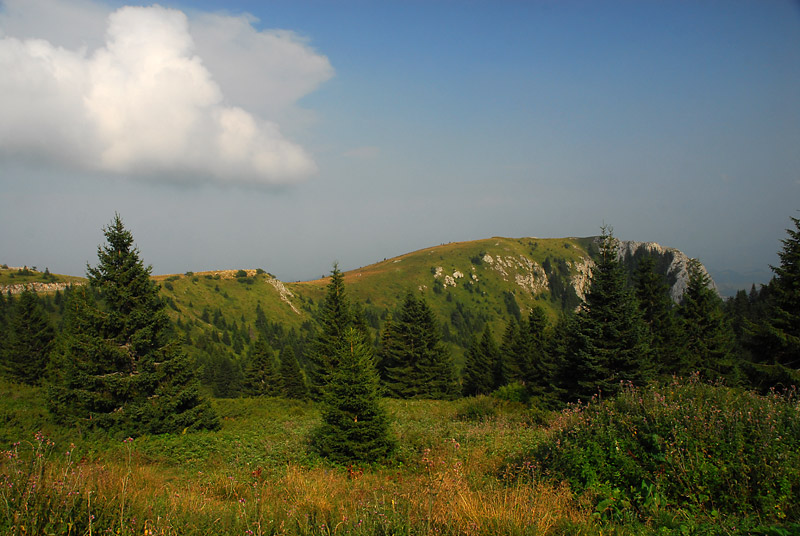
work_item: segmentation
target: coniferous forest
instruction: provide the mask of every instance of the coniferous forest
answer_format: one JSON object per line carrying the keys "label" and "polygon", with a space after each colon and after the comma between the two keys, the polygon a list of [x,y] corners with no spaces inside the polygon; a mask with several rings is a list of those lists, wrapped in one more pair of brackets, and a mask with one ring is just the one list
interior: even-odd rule
{"label": "coniferous forest", "polygon": [[[31,268],[2,268],[0,303],[0,530],[10,534],[800,534],[800,219],[791,218],[770,283],[721,298],[699,259],[688,260],[679,297],[663,254],[625,250],[608,226],[594,239],[523,242],[530,279],[505,277],[512,265],[486,242],[462,246],[463,267],[447,256],[456,246],[426,249],[424,270],[412,270],[413,254],[344,274],[335,263],[330,274],[315,282],[283,284],[262,269],[153,277],[119,214],[102,231],[104,240],[84,278],[57,276]],[[63,283],[54,290],[31,283]],[[586,272],[579,249],[592,260]]]}

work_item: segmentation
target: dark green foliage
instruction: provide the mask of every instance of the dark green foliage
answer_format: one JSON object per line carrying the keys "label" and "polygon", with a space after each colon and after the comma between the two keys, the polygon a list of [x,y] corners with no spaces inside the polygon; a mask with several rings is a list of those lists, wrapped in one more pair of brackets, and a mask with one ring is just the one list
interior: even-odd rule
{"label": "dark green foliage", "polygon": [[748,342],[753,355],[754,363],[748,372],[752,382],[763,389],[771,387],[783,387],[800,384],[800,219],[791,218],[796,229],[786,229],[789,237],[782,240],[783,248],[778,254],[781,262],[779,266],[771,266],[775,276],[765,290],[763,317],[753,319],[748,326],[749,338]]}
{"label": "dark green foliage", "polygon": [[[476,311],[466,306],[459,300],[454,299],[449,301],[454,304],[455,308],[451,311],[449,320],[454,332],[450,331],[446,323],[444,325],[443,340],[455,343],[465,348],[469,346],[474,336],[478,333],[482,332],[487,320],[486,314],[482,311]],[[472,288],[469,284],[467,288]]]}
{"label": "dark green foliage", "polygon": [[520,321],[521,319],[521,312],[519,306],[513,293],[504,290],[503,295],[503,300],[507,311],[515,320]]}
{"label": "dark green foliage", "polygon": [[555,259],[556,266],[554,267],[549,256],[543,262],[542,266],[547,276],[551,302],[558,305],[563,312],[571,311],[582,302],[576,293],[574,287],[571,283],[570,278],[570,271],[564,259],[558,258]]}
{"label": "dark green foliage", "polygon": [[495,364],[500,358],[499,350],[489,325],[487,325],[481,337],[480,341],[474,340],[466,355],[463,376],[462,392],[464,396],[472,396],[491,393],[494,389],[494,370]]}
{"label": "dark green foliage", "polygon": [[309,390],[303,373],[298,362],[294,349],[290,346],[286,346],[281,352],[280,357],[280,372],[283,389],[283,393],[287,398],[299,400],[306,400],[309,396]]}
{"label": "dark green foliage", "polygon": [[335,354],[337,366],[329,375],[324,391],[322,411],[322,423],[312,436],[312,445],[320,455],[340,464],[374,462],[385,459],[392,451],[394,446],[389,434],[389,424],[387,416],[378,399],[379,381],[374,364],[373,350],[360,331],[351,326],[343,335]]}
{"label": "dark green foliage", "polygon": [[336,367],[336,352],[340,345],[344,333],[347,329],[356,325],[356,319],[345,290],[343,273],[334,265],[328,286],[326,298],[321,307],[319,317],[320,330],[315,341],[306,357],[309,364],[308,370],[311,393],[314,398],[319,398],[328,377]]}
{"label": "dark green foliage", "polygon": [[0,365],[5,361],[5,350],[7,345],[8,317],[10,316],[11,298],[6,298],[4,294],[0,291]]}
{"label": "dark green foliage", "polygon": [[276,360],[271,349],[262,336],[258,336],[254,344],[248,366],[245,372],[242,392],[248,396],[280,396],[283,391],[282,381],[279,364]]}
{"label": "dark green foliage", "polygon": [[33,385],[40,384],[49,360],[49,354],[55,334],[54,330],[40,304],[35,292],[25,289],[18,299],[14,300],[7,331],[4,349],[3,372],[13,381]]}
{"label": "dark green foliage", "polygon": [[734,334],[724,312],[721,298],[710,286],[710,278],[696,259],[692,259],[688,265],[689,279],[683,299],[678,311],[682,324],[685,351],[687,358],[685,369],[676,371],[681,374],[697,371],[701,373],[702,377],[711,380],[723,378],[732,384],[738,383],[738,369],[735,364],[733,351],[734,345]]}
{"label": "dark green foliage", "polygon": [[781,241],[784,246],[782,251],[778,253],[781,261],[780,266],[771,267],[775,274],[774,283],[771,287],[771,299],[770,322],[777,340],[775,361],[788,368],[796,370],[800,369],[800,219],[792,218],[796,229],[786,229],[790,237]]}
{"label": "dark green foliage", "polygon": [[441,340],[440,332],[432,311],[422,297],[417,299],[412,293],[408,293],[398,317],[385,328],[383,337],[384,345],[382,367],[384,384],[391,395],[400,398],[422,398],[445,399],[455,398],[460,392],[455,372],[452,356]]}
{"label": "dark green foliage", "polygon": [[621,508],[626,504],[628,513],[649,519],[668,505],[685,513],[717,513],[722,517],[730,515],[752,516],[763,521],[779,522],[800,517],[800,417],[797,392],[763,397],[735,388],[703,384],[696,377],[689,381],[675,381],[659,386],[640,387],[626,386],[616,398],[566,410],[557,432],[531,455],[555,481],[567,480],[577,492],[591,488],[597,495],[600,515],[615,502]]}
{"label": "dark green foliage", "polygon": [[537,306],[532,309],[526,324],[527,330],[525,339],[528,356],[526,360],[525,380],[530,394],[544,401],[555,399],[557,388],[557,365],[551,349],[551,343],[549,335],[549,322],[544,310]]}
{"label": "dark green foliage", "polygon": [[652,255],[641,258],[633,276],[635,288],[635,293],[643,319],[649,330],[653,360],[655,371],[660,374],[673,374],[684,375],[690,372],[687,365],[687,357],[684,348],[681,329],[674,312],[674,304],[669,293],[669,286],[663,275],[656,271],[656,260]]}
{"label": "dark green foliage", "polygon": [[201,366],[203,372],[202,377],[204,383],[210,386],[214,397],[219,398],[235,398],[241,396],[243,387],[244,375],[238,360],[228,352],[222,351],[222,352],[210,354],[204,352],[200,354],[200,360]]}
{"label": "dark green foliage", "polygon": [[[174,333],[156,285],[150,278],[150,268],[143,265],[130,233],[117,215],[112,224],[104,229],[107,245],[98,248],[98,266],[87,268],[90,290],[82,287],[73,291],[66,313],[65,326],[54,354],[53,378],[50,394],[50,409],[57,421],[89,429],[100,428],[129,436],[219,427],[218,422],[208,403],[201,398],[193,366]],[[90,291],[98,292],[98,300]]]}
{"label": "dark green foliage", "polygon": [[498,388],[515,380],[520,378],[520,373],[516,366],[517,364],[516,353],[521,330],[518,322],[511,318],[505,329],[501,343],[499,359],[495,363],[493,373],[494,387]]}
{"label": "dark green foliage", "polygon": [[569,399],[588,400],[599,392],[604,396],[613,396],[619,390],[620,382],[644,383],[650,376],[650,363],[647,328],[643,321],[634,297],[626,284],[626,276],[618,259],[618,248],[616,239],[604,228],[600,246],[600,255],[593,270],[590,285],[583,304],[576,316],[572,331],[569,335],[568,348],[565,358],[566,372],[561,376],[565,383],[562,387]]}
{"label": "dark green foliage", "polygon": [[554,389],[555,373],[555,365],[549,350],[549,341],[545,332],[548,327],[548,322],[545,312],[538,306],[532,309],[527,320],[513,321],[508,325],[503,339],[501,350],[504,372],[502,376],[498,373],[495,381],[499,382],[504,376],[505,382],[496,384],[497,388],[505,383],[516,382],[530,386],[530,395],[542,396],[551,394]]}

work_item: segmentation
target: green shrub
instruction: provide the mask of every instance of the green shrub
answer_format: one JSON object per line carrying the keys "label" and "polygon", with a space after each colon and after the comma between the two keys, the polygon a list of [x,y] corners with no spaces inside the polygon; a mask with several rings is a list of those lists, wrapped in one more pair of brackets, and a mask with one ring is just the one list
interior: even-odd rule
{"label": "green shrub", "polygon": [[577,491],[590,490],[597,494],[599,514],[614,505],[628,504],[643,518],[651,517],[666,504],[694,514],[715,515],[722,514],[743,515],[778,521],[798,518],[800,505],[796,499],[800,494],[800,402],[796,389],[782,395],[760,396],[754,393],[717,385],[704,384],[695,379],[644,388],[625,387],[615,399],[574,406],[565,411],[548,441],[539,445],[534,454],[546,473],[558,479],[566,479]]}
{"label": "green shrub", "polygon": [[514,382],[499,388],[492,393],[492,396],[501,400],[505,400],[510,402],[527,403],[531,398],[525,385],[519,382]]}

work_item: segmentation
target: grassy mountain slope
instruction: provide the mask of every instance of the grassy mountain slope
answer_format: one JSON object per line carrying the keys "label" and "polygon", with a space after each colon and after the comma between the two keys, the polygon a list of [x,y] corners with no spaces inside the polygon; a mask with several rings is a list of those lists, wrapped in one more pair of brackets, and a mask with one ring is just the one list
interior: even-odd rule
{"label": "grassy mountain slope", "polygon": [[54,292],[58,289],[63,289],[65,285],[80,283],[86,280],[80,277],[54,274],[50,274],[47,270],[44,272],[38,271],[34,268],[22,267],[24,268],[8,267],[4,264],[0,269],[0,288],[4,293],[9,291],[13,294],[21,292],[23,287],[27,286],[33,290],[40,292]]}
{"label": "grassy mountain slope", "polygon": [[[482,240],[442,245],[406,254],[345,273],[345,283],[352,299],[363,305],[371,326],[377,329],[387,314],[398,308],[408,291],[421,293],[438,315],[450,341],[464,344],[469,334],[482,329],[487,321],[500,331],[511,316],[526,315],[535,304],[542,305],[553,317],[564,305],[577,305],[576,285],[580,290],[585,278],[590,239],[521,239],[493,238]],[[269,320],[297,330],[313,319],[313,313],[325,295],[327,279],[295,283],[280,283],[267,273],[248,270],[245,277],[236,277],[236,270],[156,277],[176,319],[200,321],[204,307],[212,314],[219,308],[227,320],[252,326],[255,321],[255,308],[260,304]]]}
{"label": "grassy mountain slope", "polygon": [[[398,310],[407,292],[420,293],[437,315],[446,341],[450,344],[458,360],[473,336],[479,336],[486,324],[490,324],[498,341],[511,318],[525,318],[534,306],[539,305],[554,319],[561,311],[574,309],[578,305],[589,276],[593,255],[597,250],[594,238],[565,238],[553,239],[496,237],[488,239],[445,244],[405,254],[344,273],[345,284],[352,299],[363,307],[368,322],[376,337],[388,315]],[[186,335],[188,352],[207,364],[225,357],[241,368],[247,348],[257,332],[257,307],[261,308],[270,325],[269,336],[276,350],[289,343],[301,354],[305,338],[313,334],[316,312],[326,293],[327,279],[284,284],[260,269],[256,270],[230,270],[155,276],[179,329]],[[4,270],[0,275],[0,284],[7,285],[43,278],[43,274],[35,272],[24,276],[14,270]],[[666,275],[681,252],[659,247],[652,251],[661,256],[658,265]],[[625,243],[625,263],[635,263],[645,251],[634,243]],[[80,283],[82,278],[50,275],[61,283]]]}

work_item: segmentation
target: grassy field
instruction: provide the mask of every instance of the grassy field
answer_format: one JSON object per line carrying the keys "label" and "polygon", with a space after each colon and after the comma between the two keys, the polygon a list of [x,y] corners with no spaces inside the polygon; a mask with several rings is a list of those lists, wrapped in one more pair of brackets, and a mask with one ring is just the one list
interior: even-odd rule
{"label": "grassy field", "polygon": [[[0,389],[3,451],[0,463],[0,531],[4,534],[246,535],[259,534],[755,534],[782,536],[798,532],[798,510],[792,498],[780,497],[781,512],[742,510],[742,515],[684,504],[665,498],[638,504],[624,489],[614,492],[609,481],[600,486],[587,485],[580,464],[568,465],[575,456],[603,471],[602,449],[586,447],[616,441],[614,433],[632,445],[631,427],[666,414],[660,394],[620,420],[619,412],[642,396],[635,392],[618,403],[545,415],[520,405],[485,397],[451,402],[385,400],[398,446],[395,457],[382,466],[332,466],[310,452],[305,441],[320,417],[314,404],[275,399],[214,400],[224,426],[218,432],[127,438],[87,437],[48,425],[38,389],[1,384]],[[707,400],[727,401],[766,416],[754,424],[762,441],[769,438],[768,422],[782,420],[777,432],[788,437],[768,454],[784,456],[783,463],[795,464],[800,441],[798,400],[771,400],[755,397],[744,407],[737,393],[688,387],[676,389],[678,399],[666,402],[684,413],[687,397],[703,397],[709,413],[718,421],[721,409]],[[798,490],[797,469],[771,468],[770,479],[785,479],[786,493]],[[555,444],[566,444],[562,457],[548,469],[535,456],[551,457]],[[719,468],[740,469],[721,456]],[[622,423],[623,431],[609,432],[607,423]],[[569,469],[563,473],[554,472],[561,463]],[[662,471],[661,479],[668,484],[670,477]]]}
{"label": "grassy field", "polygon": [[[567,262],[562,270],[570,271],[588,255],[589,239],[493,239],[441,245],[407,254],[344,273],[345,283],[352,298],[368,309],[379,311],[397,309],[408,291],[419,292],[424,296],[443,323],[450,323],[456,304],[460,302],[464,309],[482,314],[499,329],[503,328],[509,315],[504,299],[504,293],[512,294],[522,314],[526,315],[534,305],[542,305],[554,318],[561,307],[550,302],[545,273],[536,274],[522,256],[541,267],[548,258],[554,265]],[[254,322],[256,304],[260,303],[269,319],[296,328],[310,319],[310,314],[324,297],[328,281],[327,277],[307,282],[283,283],[284,288],[291,294],[281,294],[270,275],[263,271],[245,270],[247,277],[236,277],[237,270],[156,276],[165,296],[174,300],[174,317],[199,318],[203,307],[223,309],[227,318]]]}
{"label": "grassy field", "polygon": [[35,283],[42,284],[51,284],[55,283],[66,284],[80,284],[85,282],[85,278],[73,276],[54,274],[50,274],[43,271],[39,271],[26,267],[0,267],[0,289],[5,289],[9,287],[17,287],[20,285],[30,285]]}

